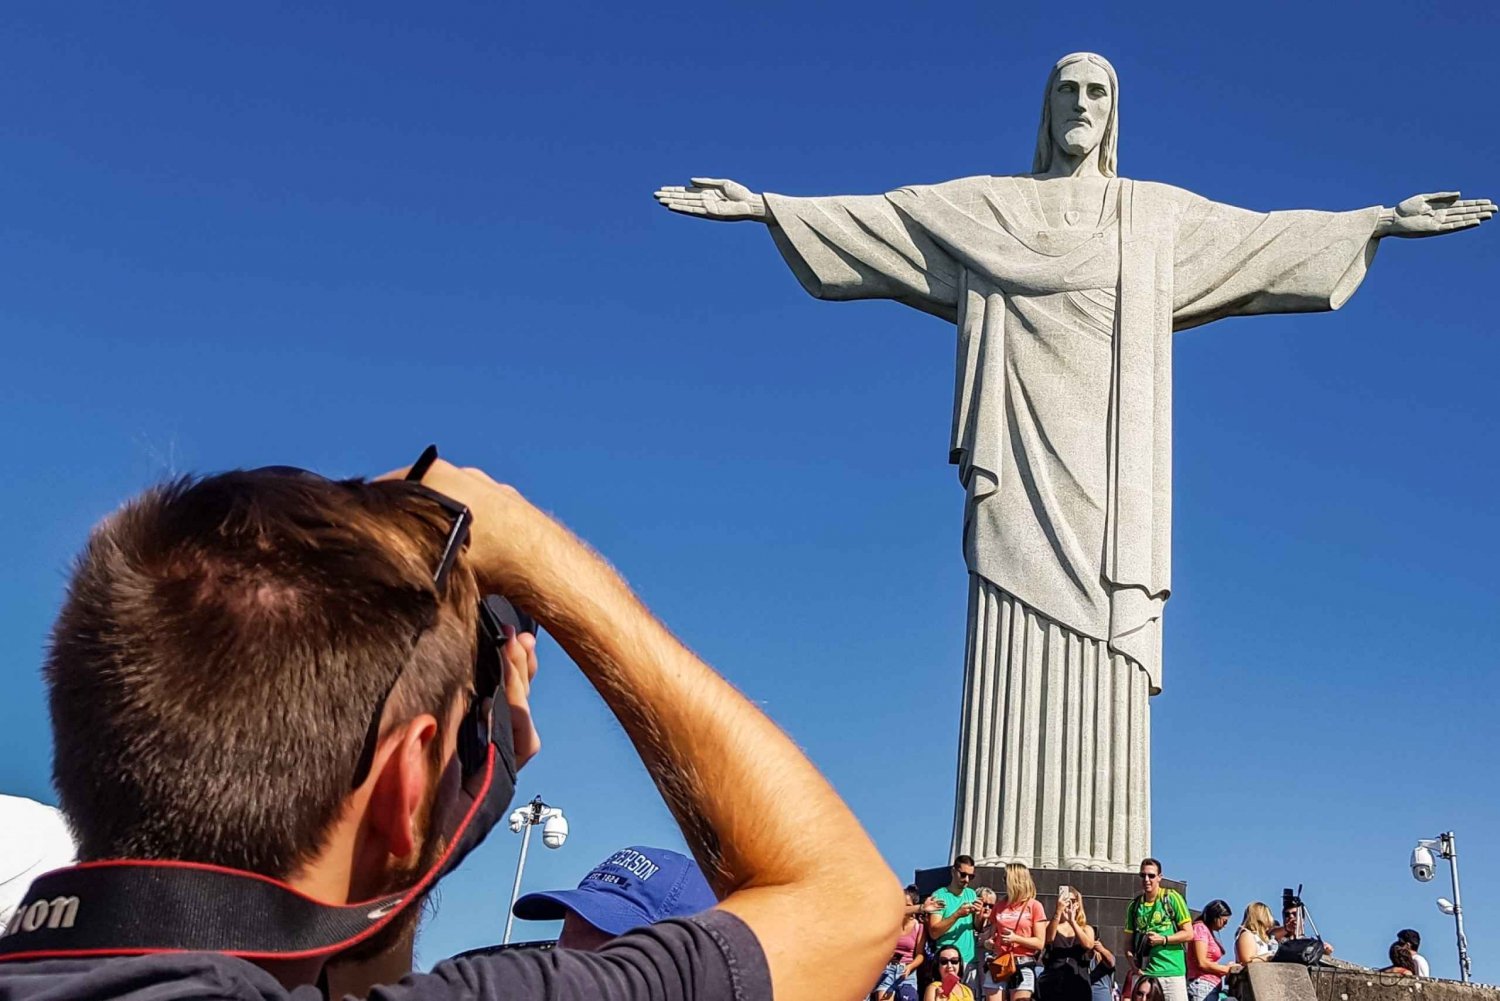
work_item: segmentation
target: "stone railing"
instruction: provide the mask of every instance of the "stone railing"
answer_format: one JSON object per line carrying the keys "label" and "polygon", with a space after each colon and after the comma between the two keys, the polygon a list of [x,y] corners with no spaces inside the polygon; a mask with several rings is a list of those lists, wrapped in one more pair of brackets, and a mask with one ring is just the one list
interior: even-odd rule
{"label": "stone railing", "polygon": [[1311,970],[1297,964],[1257,963],[1249,966],[1244,973],[1230,977],[1229,992],[1240,1001],[1500,1001],[1500,987],[1462,983],[1457,981],[1400,976],[1349,966],[1322,966]]}

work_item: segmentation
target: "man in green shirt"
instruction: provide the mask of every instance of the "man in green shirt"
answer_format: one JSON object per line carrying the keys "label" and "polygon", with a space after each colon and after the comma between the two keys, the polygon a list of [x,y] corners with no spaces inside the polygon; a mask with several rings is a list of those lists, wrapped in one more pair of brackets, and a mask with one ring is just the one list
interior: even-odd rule
{"label": "man in green shirt", "polygon": [[1140,862],[1139,875],[1144,889],[1127,907],[1124,930],[1131,943],[1126,953],[1137,975],[1155,979],[1161,984],[1166,1001],[1187,1001],[1185,944],[1193,938],[1191,913],[1179,892],[1161,887],[1161,863],[1153,857]]}
{"label": "man in green shirt", "polygon": [[977,991],[979,979],[979,964],[977,960],[977,932],[975,915],[982,910],[976,892],[970,887],[976,871],[972,856],[963,853],[955,858],[949,886],[937,891],[928,898],[928,936],[937,949],[952,947],[958,950],[963,961],[963,980],[972,990]]}

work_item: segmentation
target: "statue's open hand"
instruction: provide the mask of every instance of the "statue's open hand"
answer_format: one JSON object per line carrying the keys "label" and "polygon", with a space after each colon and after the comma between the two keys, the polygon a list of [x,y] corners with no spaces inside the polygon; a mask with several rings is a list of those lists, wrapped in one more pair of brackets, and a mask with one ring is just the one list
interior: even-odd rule
{"label": "statue's open hand", "polygon": [[1488,199],[1460,199],[1458,191],[1415,195],[1399,203],[1389,224],[1388,235],[1400,237],[1426,237],[1474,227],[1496,214],[1496,204]]}
{"label": "statue's open hand", "polygon": [[767,217],[763,198],[731,179],[691,178],[691,187],[669,186],[658,189],[653,195],[661,204],[672,211],[724,221],[763,220]]}

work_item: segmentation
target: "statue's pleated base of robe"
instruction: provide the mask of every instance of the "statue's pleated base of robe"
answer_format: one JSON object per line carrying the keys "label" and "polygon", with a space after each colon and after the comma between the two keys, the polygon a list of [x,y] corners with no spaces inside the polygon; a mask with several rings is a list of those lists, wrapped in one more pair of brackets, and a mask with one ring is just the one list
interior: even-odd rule
{"label": "statue's pleated base of robe", "polygon": [[[1170,590],[1171,333],[1228,316],[1335,309],[1356,289],[1372,256],[1379,209],[1257,213],[1212,202],[1168,185],[1115,179],[1102,186],[1098,209],[1068,223],[1046,218],[1037,185],[1083,183],[1014,177],[976,177],[878,195],[805,198],[765,195],[776,243],[806,289],[824,300],[890,298],[951,321],[958,329],[957,378],[950,454],[967,494],[963,551],[973,580],[954,844],[980,861],[1129,869],[1149,850],[1149,712],[1144,695],[1161,691],[1161,615]],[[1089,672],[1109,686],[1110,712],[1085,717],[1069,686]],[[1084,741],[1093,741],[1091,780],[1052,753]],[[1037,625],[1041,643],[999,641],[1007,615]]]}
{"label": "statue's pleated base of robe", "polygon": [[1087,637],[1043,616],[978,575],[971,575],[954,851],[972,853],[985,866],[1014,860],[1045,868],[1119,869],[1123,860],[1139,860],[1150,853],[1150,718],[1148,677],[1140,665],[1098,639]]}

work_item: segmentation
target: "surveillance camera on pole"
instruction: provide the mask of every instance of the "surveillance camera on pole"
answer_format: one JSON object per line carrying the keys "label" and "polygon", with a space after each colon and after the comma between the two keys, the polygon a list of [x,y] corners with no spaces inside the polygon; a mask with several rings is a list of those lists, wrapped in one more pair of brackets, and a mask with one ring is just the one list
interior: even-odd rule
{"label": "surveillance camera on pole", "polygon": [[514,920],[513,908],[518,897],[526,860],[530,834],[533,826],[543,825],[543,843],[550,849],[560,848],[566,841],[569,831],[568,823],[561,809],[547,806],[538,795],[529,803],[513,811],[508,819],[510,828],[515,833],[523,833],[523,839],[511,896],[502,944],[509,944]]}
{"label": "surveillance camera on pole", "polygon": [[1467,983],[1470,979],[1470,961],[1463,921],[1456,842],[1453,832],[1446,832],[1433,839],[1420,839],[1412,851],[1409,864],[1413,877],[1420,882],[1429,882],[1434,878],[1435,866],[1434,850],[1443,859],[1449,862],[1453,893],[1452,901],[1440,897],[1436,903],[1442,913],[1453,916],[1455,921],[1461,980]]}
{"label": "surveillance camera on pole", "polygon": [[543,842],[550,849],[556,849],[562,847],[566,840],[569,832],[568,822],[562,814],[561,809],[548,808],[552,815],[547,817],[543,826]]}
{"label": "surveillance camera on pole", "polygon": [[1430,882],[1434,877],[1434,858],[1430,849],[1419,843],[1413,850],[1411,855],[1410,866],[1413,877],[1420,882]]}

